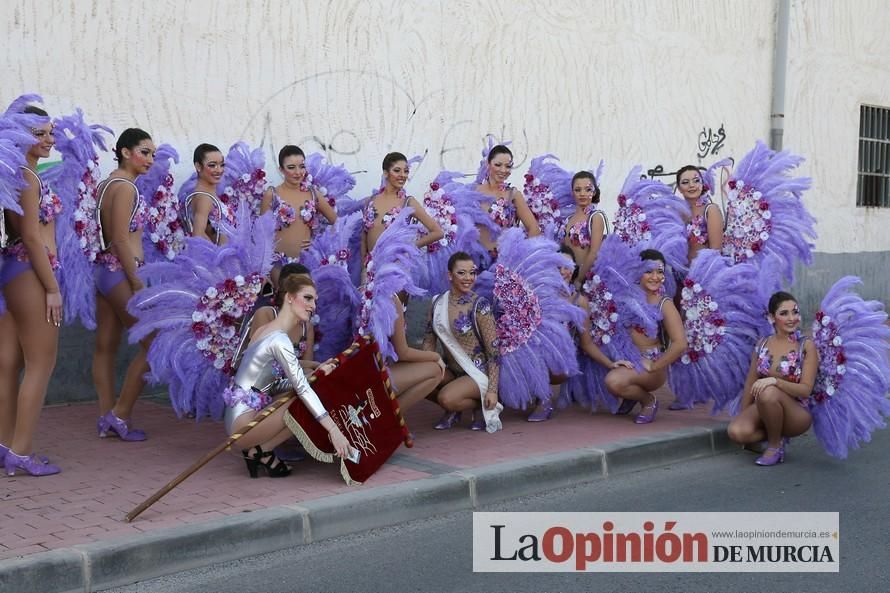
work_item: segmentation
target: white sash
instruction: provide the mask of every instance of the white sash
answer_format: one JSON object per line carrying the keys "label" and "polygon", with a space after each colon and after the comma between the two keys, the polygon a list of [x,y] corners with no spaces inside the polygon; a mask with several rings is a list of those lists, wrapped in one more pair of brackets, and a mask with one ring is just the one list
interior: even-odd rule
{"label": "white sash", "polygon": [[[433,330],[439,340],[447,350],[453,359],[461,368],[478,386],[483,405],[482,411],[486,424],[486,432],[493,433],[503,428],[499,415],[503,409],[503,405],[499,401],[494,409],[489,410],[484,407],[484,399],[488,386],[488,378],[486,374],[479,370],[457,341],[452,333],[449,321],[448,308],[448,299],[450,292],[446,291],[437,298],[433,314]],[[475,324],[475,313],[471,310],[473,320]],[[480,344],[481,348],[485,349],[485,344]]]}

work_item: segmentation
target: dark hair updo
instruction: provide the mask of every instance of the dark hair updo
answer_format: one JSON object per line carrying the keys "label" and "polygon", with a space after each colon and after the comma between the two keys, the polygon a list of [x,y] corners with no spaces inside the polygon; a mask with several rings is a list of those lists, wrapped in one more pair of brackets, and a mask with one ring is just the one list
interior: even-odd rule
{"label": "dark hair updo", "polygon": [[32,105],[28,105],[23,109],[22,113],[26,114],[35,115],[43,117],[48,117],[48,113],[43,109],[37,106]]}
{"label": "dark hair updo", "polygon": [[447,268],[449,272],[453,272],[454,269],[458,262],[465,261],[473,262],[472,257],[467,253],[462,251],[458,251],[451,255],[449,259],[447,264]]}
{"label": "dark hair updo", "polygon": [[768,302],[768,311],[770,315],[775,315],[776,312],[779,306],[782,302],[789,301],[797,302],[796,298],[788,292],[782,291],[778,291],[771,296]]}
{"label": "dark hair updo", "polygon": [[403,161],[407,162],[407,157],[403,154],[399,152],[391,152],[385,156],[382,162],[382,171],[388,171],[396,162]]}
{"label": "dark hair updo", "polygon": [[121,164],[124,159],[122,152],[125,149],[131,150],[145,140],[151,140],[151,136],[144,130],[137,128],[127,128],[118,137],[114,151],[116,160]]}
{"label": "dark hair updo", "polygon": [[666,266],[666,261],[664,255],[660,251],[653,249],[646,249],[640,252],[640,256],[641,260],[646,261],[659,261]]}
{"label": "dark hair updo", "polygon": [[305,155],[301,148],[295,145],[286,145],[279,150],[278,159],[279,168],[283,168],[285,159],[292,156],[302,156],[305,160]]}
{"label": "dark hair updo", "polygon": [[[680,168],[676,173],[676,184],[679,188],[681,175],[688,171],[694,171],[700,174],[700,178],[702,173],[702,169],[697,166],[693,165],[687,165]],[[704,193],[704,181],[702,178],[703,191]]]}
{"label": "dark hair updo", "polygon": [[202,143],[197,146],[194,151],[193,156],[193,163],[203,165],[206,155],[212,152],[221,152],[218,147],[208,143]]}
{"label": "dark hair updo", "polygon": [[576,181],[580,179],[588,179],[592,182],[594,190],[592,198],[592,202],[598,204],[600,201],[601,192],[595,177],[590,171],[582,170],[574,174],[571,183],[571,188],[573,188]]}
{"label": "dark hair updo", "polygon": [[487,155],[486,159],[489,164],[493,161],[494,158],[501,154],[508,154],[512,162],[513,154],[508,147],[502,144],[500,144],[493,147]]}

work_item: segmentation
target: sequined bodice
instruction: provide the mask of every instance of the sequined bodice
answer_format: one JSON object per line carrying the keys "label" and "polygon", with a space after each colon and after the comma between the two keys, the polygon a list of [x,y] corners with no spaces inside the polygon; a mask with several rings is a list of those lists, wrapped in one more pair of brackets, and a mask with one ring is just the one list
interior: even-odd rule
{"label": "sequined bodice", "polygon": [[[363,212],[363,227],[365,231],[370,231],[373,227],[378,217],[378,212],[375,203],[376,197],[369,201]],[[384,230],[392,224],[401,212],[403,208],[407,206],[408,198],[402,194],[402,204],[394,207],[384,213],[381,220]]]}
{"label": "sequined bodice", "polygon": [[702,214],[692,216],[686,226],[687,237],[690,244],[707,245],[709,240],[708,233],[708,224],[707,217],[708,205],[711,203],[709,198],[702,199],[700,198],[696,203],[697,206],[704,206],[704,210]]}
{"label": "sequined bodice", "polygon": [[758,351],[757,368],[757,372],[760,377],[769,377],[773,371],[789,382],[800,383],[803,366],[802,346],[794,348],[779,358],[779,362],[774,371],[772,367],[773,358],[767,345],[768,340],[764,340]]}

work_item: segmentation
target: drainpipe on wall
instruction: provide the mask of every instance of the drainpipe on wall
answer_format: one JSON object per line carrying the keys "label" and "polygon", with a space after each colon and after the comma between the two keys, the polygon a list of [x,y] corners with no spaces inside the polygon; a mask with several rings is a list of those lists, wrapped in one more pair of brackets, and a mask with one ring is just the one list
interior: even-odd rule
{"label": "drainpipe on wall", "polygon": [[787,63],[790,9],[790,0],[778,0],[775,45],[774,49],[770,125],[770,147],[774,150],[778,151],[782,149],[783,143],[785,108],[785,87]]}

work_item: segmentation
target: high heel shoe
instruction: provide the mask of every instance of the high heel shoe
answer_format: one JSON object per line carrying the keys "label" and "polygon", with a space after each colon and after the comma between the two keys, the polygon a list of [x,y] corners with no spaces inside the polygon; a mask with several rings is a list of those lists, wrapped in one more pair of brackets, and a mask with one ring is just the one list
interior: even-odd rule
{"label": "high heel shoe", "polygon": [[631,412],[638,402],[635,400],[624,398],[619,406],[615,412],[615,415],[626,415]]}
{"label": "high heel shoe", "polygon": [[479,410],[474,411],[472,420],[469,429],[475,431],[482,431],[486,430],[486,422],[484,416],[481,409],[477,409]]}
{"label": "high heel shoe", "polygon": [[262,450],[261,446],[258,445],[251,450],[255,451],[252,456],[249,450],[242,450],[242,455],[247,466],[248,472],[251,478],[257,478],[259,467],[265,468],[268,476],[272,478],[276,478],[288,476],[292,471],[289,466],[277,458],[273,452],[266,452]]}
{"label": "high heel shoe", "polygon": [[24,456],[15,454],[12,450],[8,450],[4,458],[4,466],[7,476],[16,476],[16,470],[23,470],[33,476],[43,476],[57,474],[61,471],[59,467],[54,465],[42,462],[36,455]]}
{"label": "high heel shoe", "polygon": [[97,426],[98,436],[101,438],[106,438],[110,436],[118,436],[122,441],[135,442],[145,441],[147,437],[144,431],[137,429],[130,428],[129,423],[113,414],[113,411],[109,411],[97,420]]}
{"label": "high heel shoe", "polygon": [[[1,443],[0,444],[0,461],[4,460],[6,455],[9,450],[9,448]],[[36,457],[41,463],[48,464],[49,462],[49,458],[41,455],[37,455]]]}
{"label": "high heel shoe", "polygon": [[553,414],[554,408],[551,402],[551,398],[541,399],[535,410],[528,416],[527,421],[530,422],[541,422],[549,420]]}
{"label": "high heel shoe", "polygon": [[763,455],[762,455],[755,460],[755,464],[762,466],[772,466],[783,462],[785,454],[784,446],[772,447],[767,448]]}
{"label": "high heel shoe", "polygon": [[[640,414],[634,419],[634,424],[645,424],[652,423],[655,419],[659,406],[657,397],[652,403],[644,406],[643,407]],[[648,408],[649,413],[645,413]]]}
{"label": "high heel shoe", "polygon": [[434,427],[435,430],[445,430],[450,429],[457,424],[459,424],[461,419],[461,412],[446,412],[440,420]]}

